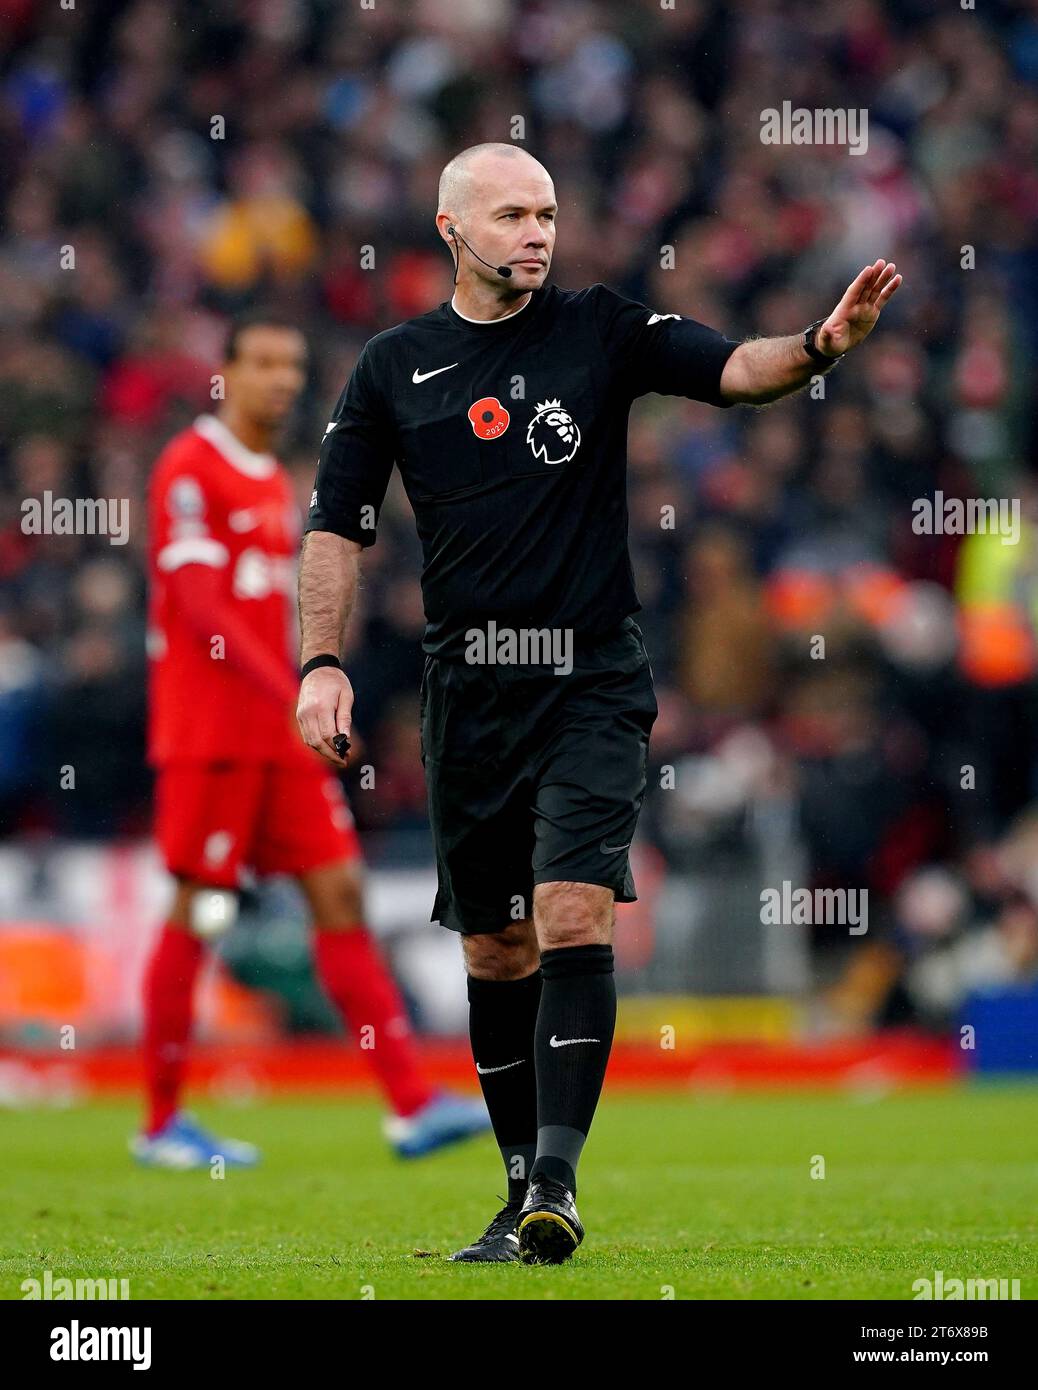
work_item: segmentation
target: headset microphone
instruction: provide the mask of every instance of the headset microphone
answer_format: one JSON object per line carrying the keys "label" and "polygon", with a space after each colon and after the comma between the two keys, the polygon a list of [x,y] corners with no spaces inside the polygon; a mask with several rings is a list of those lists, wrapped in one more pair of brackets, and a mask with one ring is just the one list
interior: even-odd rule
{"label": "headset microphone", "polygon": [[[489,268],[493,269],[503,278],[509,278],[513,275],[510,267],[503,265],[493,266],[478,256],[464,238],[457,235],[455,229],[452,225],[448,227],[448,233],[456,239],[460,239],[470,252],[476,259]],[[456,266],[455,282],[457,275],[457,268]]]}

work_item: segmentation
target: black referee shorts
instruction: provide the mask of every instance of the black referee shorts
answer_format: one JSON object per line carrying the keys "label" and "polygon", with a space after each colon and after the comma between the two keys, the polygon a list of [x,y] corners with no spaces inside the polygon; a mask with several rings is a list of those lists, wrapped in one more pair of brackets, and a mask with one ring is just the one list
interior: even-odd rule
{"label": "black referee shorts", "polygon": [[651,670],[638,626],[628,617],[615,633],[574,654],[572,671],[556,675],[550,666],[477,665],[427,656],[421,688],[422,759],[425,769],[430,820],[437,860],[438,890],[431,920],[465,934],[494,933],[532,914],[535,883],[570,880],[612,887],[616,900],[627,903],[637,898],[627,856],[645,792],[648,739],[658,712]]}

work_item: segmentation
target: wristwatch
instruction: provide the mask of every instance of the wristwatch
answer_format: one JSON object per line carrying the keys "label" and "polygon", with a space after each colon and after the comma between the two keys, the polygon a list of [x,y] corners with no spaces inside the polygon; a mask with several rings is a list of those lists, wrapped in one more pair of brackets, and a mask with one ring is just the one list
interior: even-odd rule
{"label": "wristwatch", "polygon": [[805,353],[816,363],[824,368],[829,368],[839,361],[844,354],[833,356],[821,352],[817,346],[816,339],[816,332],[826,320],[821,319],[808,326],[803,332],[802,343]]}

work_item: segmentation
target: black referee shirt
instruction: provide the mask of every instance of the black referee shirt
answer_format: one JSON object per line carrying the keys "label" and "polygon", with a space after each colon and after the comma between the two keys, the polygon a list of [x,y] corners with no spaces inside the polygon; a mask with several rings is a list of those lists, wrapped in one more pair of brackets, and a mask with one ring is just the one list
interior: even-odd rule
{"label": "black referee shirt", "polygon": [[369,546],[395,461],[413,509],[423,550],[422,584],[427,625],[423,648],[436,655],[461,657],[467,628],[571,628],[578,644],[608,631],[639,609],[627,546],[626,463],[628,415],[632,400],[651,391],[719,404],[721,371],[737,343],[691,319],[656,312],[599,284],[575,292],[552,286],[535,291],[522,309],[503,319],[478,323],[460,316],[449,303],[373,337],[364,348],[324,435],[306,531],[329,531]]}

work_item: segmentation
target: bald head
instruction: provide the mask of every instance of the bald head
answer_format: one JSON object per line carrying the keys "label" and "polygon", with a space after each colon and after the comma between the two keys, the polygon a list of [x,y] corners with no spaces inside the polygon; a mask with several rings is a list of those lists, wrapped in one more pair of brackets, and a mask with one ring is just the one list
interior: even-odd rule
{"label": "bald head", "polygon": [[[555,239],[556,202],[552,179],[543,165],[524,150],[508,143],[485,143],[460,151],[441,172],[436,223],[440,235],[450,246],[456,260],[456,292],[471,310],[514,302],[542,286],[549,270]],[[496,269],[505,264],[511,273],[503,277]]]}
{"label": "bald head", "polygon": [[551,179],[543,165],[527,152],[516,145],[500,142],[488,142],[468,147],[450,160],[441,172],[438,191],[438,212],[464,218],[471,208],[480,206],[483,201],[505,193],[521,178],[525,183],[533,179],[546,184],[554,197]]}

